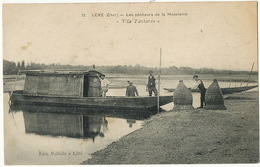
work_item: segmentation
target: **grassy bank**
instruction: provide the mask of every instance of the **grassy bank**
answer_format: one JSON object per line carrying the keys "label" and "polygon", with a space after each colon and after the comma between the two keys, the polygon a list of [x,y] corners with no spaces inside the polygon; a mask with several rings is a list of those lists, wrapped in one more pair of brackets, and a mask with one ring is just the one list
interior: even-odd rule
{"label": "grassy bank", "polygon": [[225,102],[226,110],[204,110],[204,109],[189,111],[183,111],[175,112],[171,111],[158,114],[146,121],[144,127],[122,138],[118,141],[111,144],[106,148],[93,154],[91,158],[81,164],[201,164],[246,163],[259,163],[259,119],[258,96],[258,92],[251,92],[249,93],[241,93],[227,96]]}

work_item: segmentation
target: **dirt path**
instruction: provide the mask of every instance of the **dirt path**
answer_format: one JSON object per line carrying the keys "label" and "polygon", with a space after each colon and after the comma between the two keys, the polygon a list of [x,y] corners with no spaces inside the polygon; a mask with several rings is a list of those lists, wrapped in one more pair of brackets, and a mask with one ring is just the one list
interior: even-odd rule
{"label": "dirt path", "polygon": [[81,163],[84,164],[197,164],[242,163],[259,163],[259,119],[258,96],[258,92],[251,92],[249,93],[241,93],[229,96],[225,101],[226,110],[208,111],[203,109],[199,110],[174,112],[165,112],[154,116],[145,122],[144,127],[130,134],[111,144],[105,149],[92,154],[93,158]]}

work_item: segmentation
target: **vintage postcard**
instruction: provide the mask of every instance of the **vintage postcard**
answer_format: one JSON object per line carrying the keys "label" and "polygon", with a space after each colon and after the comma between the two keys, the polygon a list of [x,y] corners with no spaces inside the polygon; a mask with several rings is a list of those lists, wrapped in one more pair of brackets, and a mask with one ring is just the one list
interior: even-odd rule
{"label": "vintage postcard", "polygon": [[259,161],[259,127],[258,56],[257,1],[234,1],[230,2],[156,2],[134,3],[54,3],[2,4],[3,44],[3,103],[4,125],[4,165],[87,165],[172,164],[246,164],[257,165]]}

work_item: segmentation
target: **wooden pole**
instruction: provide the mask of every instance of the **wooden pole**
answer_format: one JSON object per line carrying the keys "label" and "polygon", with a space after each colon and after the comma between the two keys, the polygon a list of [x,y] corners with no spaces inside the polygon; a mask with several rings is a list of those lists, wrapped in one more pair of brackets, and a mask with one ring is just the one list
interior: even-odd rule
{"label": "wooden pole", "polygon": [[157,110],[159,114],[160,107],[159,103],[160,97],[160,83],[161,69],[161,64],[162,54],[162,50],[160,47],[160,61],[159,70],[158,85],[157,100]]}
{"label": "wooden pole", "polygon": [[16,86],[16,82],[18,78],[20,71],[20,70],[19,68],[16,76],[15,81],[15,82],[10,93],[9,102],[8,100],[9,108],[9,114],[11,111],[12,117],[14,121],[15,126],[19,134],[19,131],[14,117],[13,112],[11,109],[11,98],[14,90]]}
{"label": "wooden pole", "polygon": [[254,62],[253,62],[251,70],[248,78],[246,87],[245,88],[245,93],[247,91],[248,83],[250,79],[254,65]]}

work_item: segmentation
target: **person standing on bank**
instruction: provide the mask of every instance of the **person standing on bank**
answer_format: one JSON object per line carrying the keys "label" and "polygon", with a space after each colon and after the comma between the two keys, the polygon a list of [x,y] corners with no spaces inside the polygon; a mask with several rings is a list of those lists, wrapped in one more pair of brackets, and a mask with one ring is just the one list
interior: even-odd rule
{"label": "person standing on bank", "polygon": [[99,77],[101,84],[101,93],[102,97],[106,97],[106,92],[108,91],[108,87],[110,83],[107,79],[106,79],[104,74],[101,74],[100,79]]}
{"label": "person standing on bank", "polygon": [[148,78],[148,82],[147,86],[149,94],[149,96],[152,96],[152,92],[154,92],[154,95],[157,96],[157,91],[155,81],[156,80],[153,74],[153,71],[149,71],[150,76],[149,74]]}
{"label": "person standing on bank", "polygon": [[134,95],[139,96],[138,92],[136,88],[133,84],[134,83],[130,81],[126,81],[129,83],[129,86],[127,86],[126,91],[126,96],[129,97],[133,97],[136,96]]}
{"label": "person standing on bank", "polygon": [[201,79],[199,79],[198,75],[194,75],[193,77],[194,81],[195,79],[196,85],[193,87],[189,89],[199,89],[201,94],[200,101],[200,107],[197,108],[203,108],[203,104],[205,104],[206,107],[205,97],[206,89]]}

